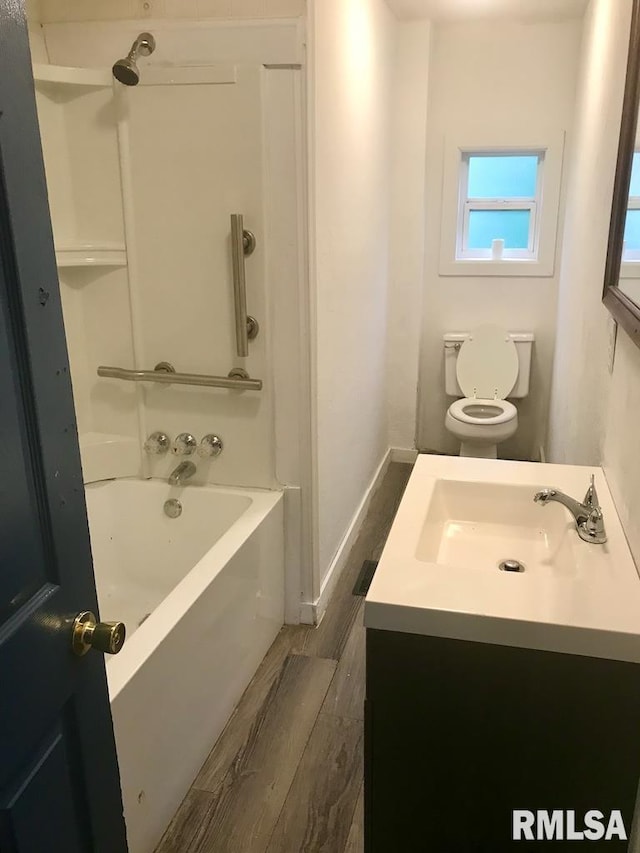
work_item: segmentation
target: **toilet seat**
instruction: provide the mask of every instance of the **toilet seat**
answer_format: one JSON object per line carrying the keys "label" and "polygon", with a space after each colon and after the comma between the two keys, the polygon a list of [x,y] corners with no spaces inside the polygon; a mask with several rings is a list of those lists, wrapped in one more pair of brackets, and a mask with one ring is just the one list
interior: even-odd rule
{"label": "toilet seat", "polygon": [[513,404],[505,400],[497,399],[464,398],[453,401],[448,411],[452,418],[461,423],[471,424],[479,427],[486,426],[495,426],[507,423],[517,418],[517,409]]}
{"label": "toilet seat", "polygon": [[462,345],[456,363],[456,373],[459,386],[466,398],[476,398],[484,400],[504,400],[513,389],[518,378],[519,362],[516,347],[510,335],[502,327],[492,324],[481,325]]}

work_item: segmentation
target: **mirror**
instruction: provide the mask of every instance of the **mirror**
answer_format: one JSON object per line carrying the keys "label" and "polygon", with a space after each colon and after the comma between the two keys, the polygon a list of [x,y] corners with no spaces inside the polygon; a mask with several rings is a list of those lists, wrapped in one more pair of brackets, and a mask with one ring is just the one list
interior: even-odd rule
{"label": "mirror", "polygon": [[633,8],[620,138],[619,143],[605,275],[603,302],[614,317],[640,347],[640,129],[638,122],[640,95],[640,0],[633,0]]}

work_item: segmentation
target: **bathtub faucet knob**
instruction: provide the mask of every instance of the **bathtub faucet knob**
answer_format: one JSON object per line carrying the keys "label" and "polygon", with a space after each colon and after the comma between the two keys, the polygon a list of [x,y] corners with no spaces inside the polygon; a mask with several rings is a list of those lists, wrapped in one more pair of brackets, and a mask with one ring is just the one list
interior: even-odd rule
{"label": "bathtub faucet knob", "polygon": [[206,458],[214,458],[220,455],[223,449],[223,443],[220,437],[214,434],[208,434],[203,437],[197,451],[200,456]]}
{"label": "bathtub faucet knob", "polygon": [[156,431],[149,436],[144,443],[144,449],[147,454],[152,455],[162,455],[168,452],[170,445],[170,439],[166,434],[160,431]]}
{"label": "bathtub faucet knob", "polygon": [[193,435],[189,433],[181,433],[175,438],[171,449],[173,454],[176,455],[191,456],[196,450],[197,446],[197,442]]}

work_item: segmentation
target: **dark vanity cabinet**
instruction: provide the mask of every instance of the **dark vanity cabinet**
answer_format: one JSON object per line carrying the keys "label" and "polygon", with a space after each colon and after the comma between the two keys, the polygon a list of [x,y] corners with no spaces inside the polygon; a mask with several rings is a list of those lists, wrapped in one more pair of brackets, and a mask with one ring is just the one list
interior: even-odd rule
{"label": "dark vanity cabinet", "polygon": [[[619,661],[373,629],[368,629],[365,720],[365,853],[481,853],[581,846],[576,834],[584,828],[584,815],[591,810],[601,811],[605,830],[614,811],[619,811],[629,835],[640,772],[640,665]],[[562,810],[565,836],[563,840],[512,840],[513,810]],[[631,850],[617,833],[609,840],[583,838],[587,850]],[[566,839],[572,825],[574,840]]]}

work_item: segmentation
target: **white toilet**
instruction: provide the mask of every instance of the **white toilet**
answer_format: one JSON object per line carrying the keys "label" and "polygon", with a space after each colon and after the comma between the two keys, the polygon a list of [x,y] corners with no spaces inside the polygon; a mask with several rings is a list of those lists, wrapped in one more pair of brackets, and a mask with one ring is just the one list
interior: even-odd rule
{"label": "white toilet", "polygon": [[486,324],[469,333],[448,333],[444,335],[445,359],[445,391],[450,396],[463,397],[450,404],[445,417],[445,427],[461,441],[460,456],[497,458],[497,445],[514,435],[518,426],[517,408],[505,398],[522,398],[528,395],[532,347],[534,335],[530,333],[509,333],[497,325]]}

